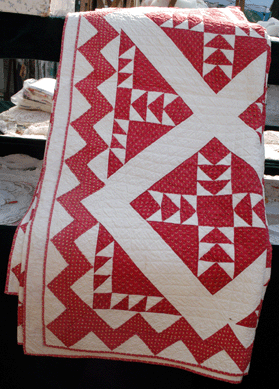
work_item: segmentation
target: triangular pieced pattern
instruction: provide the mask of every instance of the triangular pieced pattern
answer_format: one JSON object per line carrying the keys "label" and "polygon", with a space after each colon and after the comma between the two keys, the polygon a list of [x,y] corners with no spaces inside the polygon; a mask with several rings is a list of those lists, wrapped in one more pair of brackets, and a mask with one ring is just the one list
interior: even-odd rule
{"label": "triangular pieced pattern", "polygon": [[[249,165],[229,151],[218,139],[212,138],[200,151],[184,162],[156,183],[140,196],[131,202],[131,205],[152,227],[166,242],[198,278],[203,285],[214,295],[221,289],[246,267],[242,266],[243,262],[235,249],[235,236],[240,242],[242,234],[253,234],[253,227],[266,228],[262,195],[262,186],[254,171]],[[243,180],[242,174],[249,177],[249,181]],[[257,254],[261,255],[261,249],[258,247]],[[173,235],[177,236],[176,240],[171,239]],[[213,279],[220,280],[212,283]],[[197,245],[197,250],[192,249]],[[247,228],[243,232],[242,227]]]}
{"label": "triangular pieced pattern", "polygon": [[[176,93],[172,88],[125,33],[121,30],[120,41],[119,55],[118,78],[114,117],[113,133],[109,151],[108,172],[108,177],[114,174],[126,163],[173,128],[192,115],[192,111]],[[149,77],[143,77],[143,74],[149,74]]]}

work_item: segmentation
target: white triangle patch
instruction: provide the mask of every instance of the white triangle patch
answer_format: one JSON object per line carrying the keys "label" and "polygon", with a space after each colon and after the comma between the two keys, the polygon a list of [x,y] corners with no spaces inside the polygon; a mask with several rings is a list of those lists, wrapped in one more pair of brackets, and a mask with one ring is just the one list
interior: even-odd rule
{"label": "white triangle patch", "polygon": [[164,222],[176,224],[180,224],[181,221],[180,216],[180,211],[177,211],[177,212],[167,219],[164,220]]}
{"label": "white triangle patch", "polygon": [[112,293],[112,280],[111,276],[102,283],[99,287],[94,290],[94,293]]}
{"label": "white triangle patch", "polygon": [[[217,50],[216,48],[212,47],[204,47],[204,55],[203,59],[204,61]],[[214,67],[217,65],[213,65]]]}
{"label": "white triangle patch", "polygon": [[198,277],[210,268],[214,263],[214,262],[199,260],[198,263]]}
{"label": "white triangle patch", "polygon": [[119,85],[117,86],[119,87],[131,89],[133,88],[133,75],[130,76],[126,79]]}
{"label": "white triangle patch", "polygon": [[157,355],[159,356],[167,359],[180,361],[195,365],[198,363],[197,362],[192,354],[182,341],[179,341],[166,348]]}
{"label": "white triangle patch", "polygon": [[109,113],[93,126],[95,130],[98,134],[108,146],[111,144],[111,136],[112,132],[114,115],[114,111],[113,111]]}
{"label": "white triangle patch", "polygon": [[200,23],[195,26],[191,28],[191,31],[204,32],[204,23],[202,22]]}
{"label": "white triangle patch", "polygon": [[164,93],[160,92],[148,92],[147,103],[147,105],[151,104],[153,102]]}
{"label": "white triangle patch", "polygon": [[101,340],[100,338],[96,336],[93,332],[90,332],[83,338],[72,346],[71,347],[71,348],[80,350],[95,351],[111,351]]}
{"label": "white triangle patch", "polygon": [[139,314],[137,312],[121,310],[116,310],[98,309],[94,310],[108,325],[114,329],[119,327],[122,325],[131,318],[137,314]]}
{"label": "white triangle patch", "polygon": [[120,35],[118,35],[118,36],[107,44],[101,51],[101,53],[104,57],[117,72],[118,68],[118,57],[120,41]]}
{"label": "white triangle patch", "polygon": [[129,295],[129,309],[133,308],[134,306],[146,297],[147,296],[137,295]]}
{"label": "white triangle patch", "polygon": [[166,108],[166,106],[173,102],[178,96],[173,94],[167,93],[165,93],[164,96],[164,101],[163,108]]}
{"label": "white triangle patch", "polygon": [[112,293],[111,300],[111,308],[113,308],[115,306],[127,297],[127,294],[124,294]]}
{"label": "white triangle patch", "polygon": [[115,105],[116,97],[117,83],[118,77],[117,73],[114,73],[111,77],[98,86],[97,88],[103,95],[110,104],[114,107]]}
{"label": "white triangle patch", "polygon": [[145,92],[146,94],[146,91],[137,89],[132,89],[131,102],[132,103],[142,96]]}
{"label": "white triangle patch", "polygon": [[150,194],[157,203],[161,206],[162,201],[163,197],[163,193],[155,191],[149,191]]}
{"label": "white triangle patch", "polygon": [[164,110],[163,112],[162,121],[163,126],[164,125],[175,127],[175,123],[172,120],[167,114]]}
{"label": "white triangle patch", "polygon": [[87,305],[91,308],[93,308],[93,292],[94,294],[93,285],[93,281],[94,271],[95,270],[91,269],[83,276],[76,281],[71,287],[71,288]]}
{"label": "white triangle patch", "polygon": [[142,355],[153,355],[153,354],[145,343],[136,335],[135,335],[129,339],[114,350],[114,352],[125,353],[123,354]]}
{"label": "white triangle patch", "polygon": [[139,114],[133,107],[134,106],[130,106],[130,114],[129,118],[131,121],[135,121],[144,122],[144,120]]}
{"label": "white triangle patch", "polygon": [[123,73],[132,74],[134,69],[134,61],[130,61],[126,66],[119,71],[119,73]]}
{"label": "white triangle patch", "polygon": [[111,153],[112,151],[114,155],[120,160],[122,164],[125,164],[126,154],[126,150],[124,149],[113,148],[112,150],[111,148]]}
{"label": "white triangle patch", "polygon": [[106,247],[96,254],[96,256],[100,256],[112,258],[114,254],[114,242],[111,242],[110,244],[106,246]]}
{"label": "white triangle patch", "polygon": [[228,275],[232,280],[234,278],[235,264],[233,263],[229,263],[219,262],[218,264]]}
{"label": "white triangle patch", "polygon": [[177,29],[189,29],[189,24],[187,19],[175,27]]}
{"label": "white triangle patch", "polygon": [[210,72],[217,66],[213,64],[209,64],[205,63],[203,65],[203,77]]}
{"label": "white triangle patch", "polygon": [[210,161],[205,158],[201,153],[198,153],[198,165],[213,165]]}
{"label": "white triangle patch", "polygon": [[266,228],[265,224],[263,222],[257,215],[253,210],[252,212],[252,225],[253,227]]}
{"label": "white triangle patch", "polygon": [[92,171],[101,181],[105,182],[107,179],[108,162],[109,158],[109,149],[107,149],[98,155],[92,160],[87,165]]}
{"label": "white triangle patch", "polygon": [[162,222],[162,216],[161,209],[160,209],[148,218],[147,221],[157,221]]}
{"label": "white triangle patch", "polygon": [[155,116],[150,110],[150,109],[147,108],[147,110],[146,121],[152,123],[161,124],[157,118]]}
{"label": "white triangle patch", "polygon": [[146,311],[147,311],[157,304],[158,303],[163,299],[163,297],[149,296],[148,295],[146,307]]}
{"label": "white triangle patch", "polygon": [[75,240],[75,243],[79,249],[89,262],[93,265],[94,265],[95,257],[95,252],[97,244],[97,241],[99,229],[99,224],[97,224],[94,226],[79,237]]}
{"label": "white triangle patch", "polygon": [[78,48],[85,44],[87,41],[96,35],[98,31],[85,17],[81,17],[80,24],[80,26],[78,38],[78,44],[77,46]]}
{"label": "white triangle patch", "polygon": [[199,241],[200,241],[214,229],[214,227],[204,226],[199,226],[198,232],[199,234]]}
{"label": "white triangle patch", "polygon": [[122,54],[119,58],[128,59],[134,59],[135,55],[136,46],[134,46],[132,47]]}
{"label": "white triangle patch", "polygon": [[124,148],[126,148],[127,136],[128,135],[118,134],[113,134],[113,135]]}
{"label": "white triangle patch", "polygon": [[171,19],[173,18],[169,19],[161,25],[160,26],[160,27],[173,28],[173,19]]}
{"label": "white triangle patch", "polygon": [[157,313],[145,312],[140,312],[141,316],[145,319],[154,330],[159,333],[163,331],[173,324],[181,318],[181,316],[177,315],[164,314],[160,313],[159,316],[160,319],[158,321],[158,315]]}
{"label": "white triangle patch", "polygon": [[227,77],[231,79],[232,77],[232,66],[230,65],[219,65],[219,66],[226,75]]}
{"label": "white triangle patch", "polygon": [[110,259],[102,266],[96,271],[95,272],[96,275],[112,275],[113,263],[113,259]]}
{"label": "white triangle patch", "polygon": [[126,132],[126,134],[128,133],[129,125],[129,120],[117,119],[114,120],[119,124],[119,125],[124,132]]}

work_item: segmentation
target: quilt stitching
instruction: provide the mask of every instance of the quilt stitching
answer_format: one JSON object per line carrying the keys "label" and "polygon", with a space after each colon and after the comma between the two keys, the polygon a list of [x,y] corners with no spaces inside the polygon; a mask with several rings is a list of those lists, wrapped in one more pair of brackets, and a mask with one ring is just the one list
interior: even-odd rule
{"label": "quilt stitching", "polygon": [[[264,67],[263,78],[268,68],[268,44],[263,30],[247,22],[235,8],[227,10],[163,10],[152,12],[148,9],[140,11],[143,31],[146,26],[158,30],[158,39],[163,39],[173,56],[173,70],[180,78],[187,68],[189,79],[187,94],[159,60],[163,48],[155,44],[153,52],[143,45],[144,37],[139,37],[129,24],[129,11],[105,10],[82,14],[74,74],[71,118],[65,145],[65,156],[51,220],[44,273],[43,310],[43,343],[56,355],[65,349],[80,356],[102,356],[169,364],[234,382],[248,372],[254,336],[269,275],[271,255],[266,222],[260,167],[251,150],[247,153],[238,147],[243,131],[249,137],[257,155],[260,149],[264,114],[265,86],[248,96],[243,94],[240,85],[249,69]],[[236,87],[240,97],[231,108],[226,104]],[[227,129],[219,105],[224,101],[228,117]],[[25,307],[19,301],[19,327],[23,322]],[[19,264],[11,270],[22,284],[22,275]],[[265,273],[261,280],[253,278],[259,268]],[[205,90],[208,95],[208,104],[199,100]],[[199,291],[199,298],[188,293],[192,289]],[[22,224],[22,231],[28,233],[28,224]],[[57,270],[51,271],[51,261],[55,261]],[[122,13],[121,25],[117,20],[116,13]],[[199,139],[195,134],[204,134],[204,139]],[[192,76],[197,85],[191,83]],[[231,129],[235,129],[234,139]]]}

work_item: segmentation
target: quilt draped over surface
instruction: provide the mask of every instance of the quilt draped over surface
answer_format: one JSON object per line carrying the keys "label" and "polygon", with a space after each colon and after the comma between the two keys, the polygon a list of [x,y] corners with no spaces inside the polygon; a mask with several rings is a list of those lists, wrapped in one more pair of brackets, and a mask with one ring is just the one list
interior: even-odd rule
{"label": "quilt draped over surface", "polygon": [[248,371],[256,329],[266,287],[270,276],[271,252],[265,212],[263,180],[264,163],[263,128],[265,120],[266,83],[270,60],[270,43],[263,27],[248,22],[237,6],[220,9],[188,9],[140,7],[128,9],[104,9],[91,12],[69,14],[65,22],[61,57],[50,130],[42,172],[31,206],[17,229],[10,257],[5,293],[18,294],[18,342],[27,354],[73,357],[95,357],[137,361],[173,366],[229,382],[239,382]]}

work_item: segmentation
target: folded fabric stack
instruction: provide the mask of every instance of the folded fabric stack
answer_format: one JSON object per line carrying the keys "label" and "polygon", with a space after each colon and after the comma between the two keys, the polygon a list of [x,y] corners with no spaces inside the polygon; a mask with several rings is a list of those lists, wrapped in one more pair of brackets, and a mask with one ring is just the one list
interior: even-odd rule
{"label": "folded fabric stack", "polygon": [[264,155],[263,133],[265,114],[266,83],[270,60],[270,42],[263,27],[248,22],[238,7],[219,9],[189,9],[139,7],[127,9],[107,9],[68,15],[64,29],[63,47],[50,131],[41,177],[31,205],[17,230],[10,259],[6,288],[7,294],[18,294],[18,342],[27,354],[72,357],[98,357],[160,364],[184,369],[221,380],[237,383],[248,373],[255,333],[271,268],[271,249],[266,218],[263,187]]}
{"label": "folded fabric stack", "polygon": [[12,154],[0,158],[0,225],[18,225],[30,206],[34,192],[40,176],[42,161],[23,154]]}
{"label": "folded fabric stack", "polygon": [[56,82],[56,80],[52,78],[43,78],[39,80],[31,79],[25,80],[23,87],[18,93],[11,97],[11,101],[22,109],[41,110],[47,112],[51,112],[52,108],[52,104],[53,98]]}
{"label": "folded fabric stack", "polygon": [[32,79],[25,80],[23,87],[21,90],[11,97],[11,101],[16,105],[0,114],[0,133],[10,136],[26,136],[46,138],[48,133],[50,118],[53,102],[53,97],[56,84],[56,79],[50,78],[43,78],[38,80]]}

